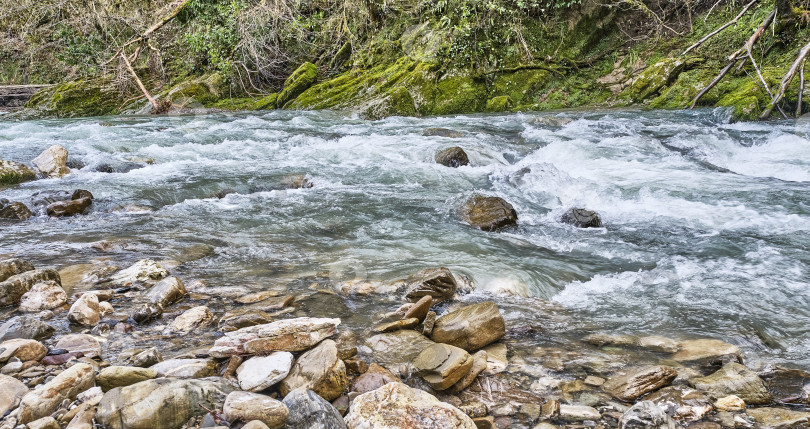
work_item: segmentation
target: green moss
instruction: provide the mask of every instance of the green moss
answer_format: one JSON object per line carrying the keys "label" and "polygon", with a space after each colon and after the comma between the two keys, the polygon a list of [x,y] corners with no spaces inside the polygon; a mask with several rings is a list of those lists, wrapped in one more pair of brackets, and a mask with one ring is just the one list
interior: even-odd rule
{"label": "green moss", "polygon": [[417,114],[413,98],[408,90],[404,87],[397,87],[392,89],[388,92],[388,96],[377,102],[373,103],[364,110],[362,115],[365,119],[374,120],[380,119],[391,116],[416,116]]}
{"label": "green moss", "polygon": [[730,82],[718,85],[719,91],[723,94],[715,104],[720,107],[730,107],[732,110],[732,118],[735,120],[754,120],[758,118],[767,101],[764,91],[752,80],[744,80],[743,82],[735,81],[731,87]]}
{"label": "green moss", "polygon": [[494,79],[492,93],[493,97],[503,96],[507,96],[516,104],[526,104],[527,101],[533,101],[547,85],[550,79],[550,72],[546,70],[523,70],[512,73],[508,73],[500,74]]}
{"label": "green moss", "polygon": [[258,100],[253,102],[248,109],[255,110],[272,110],[277,108],[277,103],[278,93],[273,93]]}
{"label": "green moss", "polygon": [[37,92],[25,105],[28,116],[49,117],[70,117],[99,116],[119,113],[126,101],[125,95],[113,85],[112,78],[101,78],[97,79],[83,79],[57,85]]}
{"label": "green moss", "polygon": [[187,106],[199,104],[208,107],[213,107],[223,96],[229,92],[226,80],[221,74],[215,73],[182,81],[168,90],[166,93],[161,95],[168,98],[175,106]]}
{"label": "green moss", "polygon": [[684,60],[677,58],[666,58],[645,69],[627,89],[622,93],[621,97],[628,98],[635,102],[640,102],[658,93],[664,87],[675,80],[683,69],[685,64]]}
{"label": "green moss", "polygon": [[317,79],[317,68],[313,63],[306,62],[300,66],[297,70],[292,73],[284,83],[284,87],[277,97],[277,105],[283,107],[288,102],[296,98],[314,84]]}
{"label": "green moss", "polygon": [[489,112],[502,112],[510,110],[514,105],[514,103],[510,97],[506,95],[495,97],[487,101],[487,105],[486,110]]}
{"label": "green moss", "polygon": [[486,106],[487,94],[487,88],[483,82],[477,81],[468,75],[461,73],[442,77],[436,84],[434,91],[434,101],[433,106],[429,113],[433,115],[442,115],[460,113],[470,113],[483,111]]}
{"label": "green moss", "polygon": [[212,103],[207,104],[206,107],[219,109],[236,111],[249,110],[262,110],[254,108],[254,107],[257,102],[255,99],[247,97],[248,98],[225,98]]}
{"label": "green moss", "polygon": [[[676,109],[688,107],[700,91],[707,86],[713,78],[711,71],[704,69],[697,69],[681,73],[676,81],[669,87],[661,91],[661,95],[656,98],[650,103],[650,107],[668,109]],[[702,97],[701,102],[706,105],[713,105],[717,102],[718,96],[718,91],[714,89]]]}

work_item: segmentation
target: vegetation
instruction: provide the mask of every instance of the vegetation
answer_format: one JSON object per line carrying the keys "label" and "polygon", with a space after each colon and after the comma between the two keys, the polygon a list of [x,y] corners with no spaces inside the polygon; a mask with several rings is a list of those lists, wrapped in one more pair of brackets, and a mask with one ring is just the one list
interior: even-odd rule
{"label": "vegetation", "polygon": [[[28,104],[45,114],[70,116],[72,104],[79,104],[78,115],[137,109],[154,93],[153,111],[186,107],[189,99],[216,108],[351,108],[373,119],[397,113],[422,115],[644,103],[666,108],[684,108],[697,98],[698,106],[730,106],[739,118],[753,118],[767,110],[783,87],[785,93],[777,107],[794,113],[800,78],[783,83],[809,34],[805,26],[810,19],[806,0],[756,0],[743,4],[738,0],[682,0],[666,2],[637,0],[262,0],[20,0],[0,13],[0,80],[0,84],[53,83],[82,79],[102,85],[86,94],[105,101],[98,109],[89,108],[93,100],[77,100],[73,93],[60,104],[53,99],[60,91],[49,91]],[[775,31],[762,34],[714,87],[709,85],[729,61],[728,56],[747,41],[773,10]],[[114,102],[100,94],[117,90]],[[803,75],[803,58],[793,73]]]}

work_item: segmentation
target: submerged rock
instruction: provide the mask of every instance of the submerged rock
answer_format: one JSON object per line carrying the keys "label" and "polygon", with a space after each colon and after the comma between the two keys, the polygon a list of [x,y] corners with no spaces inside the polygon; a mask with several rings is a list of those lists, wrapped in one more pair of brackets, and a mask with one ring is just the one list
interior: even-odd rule
{"label": "submerged rock", "polygon": [[282,395],[286,395],[293,390],[299,388],[305,388],[313,391],[325,399],[331,401],[343,394],[347,384],[346,367],[343,361],[339,359],[337,346],[334,341],[328,339],[323,341],[314,348],[301,355],[295,363],[286,378],[281,382],[279,389]]}
{"label": "submerged rock", "polygon": [[757,408],[747,410],[746,413],[753,418],[756,423],[756,427],[764,429],[781,429],[804,428],[810,426],[810,413],[803,411],[793,410],[781,408]]}
{"label": "submerged rock", "polygon": [[416,374],[426,380],[434,390],[445,390],[451,387],[469,372],[473,364],[473,358],[464,350],[460,348],[445,344],[434,344],[423,350],[416,358],[413,362],[413,366],[417,370]]}
{"label": "submerged rock", "polygon": [[646,394],[657,390],[672,383],[678,374],[673,368],[666,366],[653,366],[632,371],[626,374],[612,377],[602,386],[603,390],[618,399],[627,402],[631,402]]}
{"label": "submerged rock", "polygon": [[0,185],[6,184],[6,185],[22,183],[28,181],[34,180],[36,177],[36,173],[34,170],[27,166],[18,162],[8,161],[0,159]]}
{"label": "submerged rock", "polygon": [[140,382],[129,386],[115,388],[105,393],[98,407],[96,420],[105,427],[113,429],[178,429],[187,423],[190,418],[207,414],[206,408],[217,409],[233,388],[223,381],[207,380],[182,380],[165,378]]}
{"label": "submerged rock", "polygon": [[31,162],[44,174],[51,178],[60,178],[70,173],[70,170],[67,166],[68,152],[65,148],[59,145],[53,145],[44,151]]}
{"label": "submerged rock", "polygon": [[86,391],[95,384],[95,373],[93,367],[88,364],[76,364],[65,370],[43,386],[25,395],[21,400],[19,418],[21,423],[27,423],[48,416],[55,411],[64,400],[73,401],[79,393]]}
{"label": "submerged rock", "polygon": [[572,208],[563,215],[561,219],[562,223],[570,224],[580,228],[597,228],[602,227],[602,222],[600,217],[597,212],[579,208]]}
{"label": "submerged rock", "polygon": [[290,429],[345,429],[346,425],[337,409],[328,402],[314,392],[303,388],[299,388],[293,390],[284,397],[282,402],[288,408],[289,414],[285,428]]}
{"label": "submerged rock", "polygon": [[349,413],[345,419],[346,425],[350,429],[476,429],[476,425],[469,416],[457,408],[447,403],[439,401],[436,397],[424,391],[411,388],[401,383],[389,383],[378,389],[358,396],[353,402]]}
{"label": "submerged rock", "polygon": [[33,214],[31,210],[24,204],[20,202],[3,203],[3,201],[0,201],[0,219],[7,219],[12,220],[23,221],[29,219]]}
{"label": "submerged rock", "polygon": [[22,295],[19,307],[19,311],[24,312],[39,312],[45,310],[50,310],[64,305],[67,301],[67,294],[61,285],[54,281],[46,281],[35,284],[29,291]]}
{"label": "submerged rock", "polygon": [[771,398],[767,388],[764,382],[757,374],[740,364],[733,362],[729,362],[716,372],[709,376],[692,380],[692,384],[698,389],[705,391],[716,398],[720,398],[730,395],[735,395],[744,400],[747,404],[758,405],[768,404]]}
{"label": "submerged rock", "polygon": [[33,270],[24,272],[10,277],[0,283],[0,306],[15,305],[19,303],[23,295],[30,290],[32,286],[40,282],[47,281],[54,281],[60,284],[60,278],[58,272],[52,269],[44,269],[40,270]]}
{"label": "submerged rock", "polygon": [[251,326],[227,333],[217,340],[209,352],[212,357],[223,358],[238,354],[249,353],[263,353],[273,351],[288,351],[292,352],[305,350],[334,334],[341,319],[303,317],[294,319],[282,320],[262,325]]}
{"label": "submerged rock", "polygon": [[231,422],[241,421],[246,422],[257,420],[263,423],[271,429],[277,429],[283,427],[288,417],[289,413],[287,408],[283,403],[268,396],[256,393],[235,391],[228,394],[223,407],[223,412],[227,420]]}
{"label": "submerged rock", "polygon": [[453,138],[460,138],[464,137],[464,133],[458,131],[445,128],[428,128],[423,131],[422,136],[430,137],[434,136],[438,137]]}
{"label": "submerged rock", "polygon": [[168,271],[152,260],[148,259],[144,259],[138,261],[131,266],[118,272],[109,279],[109,282],[123,286],[133,283],[147,283],[159,280],[168,276]]}
{"label": "submerged rock", "polygon": [[713,409],[713,405],[711,399],[703,393],[697,390],[684,386],[670,386],[657,391],[644,398],[654,403],[660,408],[677,421],[697,421],[701,419]]}
{"label": "submerged rock", "polygon": [[429,296],[433,298],[435,302],[439,302],[451,299],[457,290],[457,283],[450,270],[444,267],[432,268],[423,270],[418,273],[411,276],[406,280],[407,286],[407,290],[405,298],[413,302],[418,301],[424,297]]}
{"label": "submerged rock", "polygon": [[442,165],[453,168],[469,165],[469,159],[465,151],[461,147],[456,146],[444,149],[436,153],[435,158],[436,162]]}
{"label": "submerged rock", "polygon": [[92,205],[93,200],[93,196],[89,191],[81,190],[76,190],[72,195],[70,200],[59,201],[49,204],[46,208],[47,216],[56,217],[63,217],[84,214],[87,209]]}
{"label": "submerged rock", "polygon": [[465,202],[460,209],[460,214],[463,221],[472,226],[479,229],[490,232],[517,225],[517,214],[513,206],[501,198],[497,197],[487,197],[480,195],[476,195]]}
{"label": "submerged rock", "polygon": [[[768,381],[768,389],[773,398],[774,402],[789,404],[805,404],[810,403],[810,373],[806,371],[793,369],[778,369],[774,375]],[[3,328],[0,328],[1,333]]]}
{"label": "submerged rock", "polygon": [[474,351],[486,346],[502,338],[505,334],[505,322],[495,302],[485,302],[464,307],[441,317],[436,320],[432,333],[431,339],[436,342],[453,345],[468,351]]}
{"label": "submerged rock", "polygon": [[727,362],[733,362],[742,363],[742,356],[738,347],[719,340],[709,339],[700,339],[681,342],[681,349],[671,357],[673,360],[687,364],[699,365],[703,370],[714,370],[720,367]]}

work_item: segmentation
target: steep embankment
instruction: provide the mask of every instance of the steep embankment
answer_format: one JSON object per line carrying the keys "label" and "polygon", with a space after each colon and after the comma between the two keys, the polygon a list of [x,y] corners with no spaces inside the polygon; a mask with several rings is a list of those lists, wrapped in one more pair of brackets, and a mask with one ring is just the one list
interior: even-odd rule
{"label": "steep embankment", "polygon": [[[303,5],[278,1],[271,7],[264,2],[236,1],[226,7],[207,0],[190,0],[161,5],[122,1],[127,14],[143,21],[123,29],[104,46],[83,43],[81,34],[67,40],[89,51],[84,70],[71,66],[65,76],[77,78],[36,94],[16,117],[79,116],[208,108],[233,109],[348,109],[372,119],[393,115],[437,115],[461,113],[542,110],[581,107],[641,105],[674,109],[688,107],[724,68],[730,71],[698,100],[697,106],[728,106],[736,119],[756,119],[767,106],[810,33],[804,25],[808,12],[798,7],[785,14],[779,13],[751,46],[751,56],[743,48],[728,68],[729,59],[769,18],[776,5],[770,0],[742,4],[697,0],[669,2],[663,7],[626,0],[607,2],[531,2],[447,0],[427,3],[348,1],[340,7],[328,3]],[[3,67],[1,78],[10,83],[24,79],[53,82],[57,77],[39,70],[37,63],[21,64],[21,52],[6,49],[1,55],[16,65]],[[781,108],[790,114],[797,113],[798,77],[788,87]],[[687,48],[737,17],[735,23],[686,53]],[[145,38],[131,28],[151,28],[144,22],[162,24]],[[57,52],[53,61],[59,66],[59,58],[78,59]],[[133,68],[121,60],[121,45]],[[148,102],[137,81],[156,101]],[[148,16],[149,7],[163,12]],[[97,26],[106,28],[100,14]]]}

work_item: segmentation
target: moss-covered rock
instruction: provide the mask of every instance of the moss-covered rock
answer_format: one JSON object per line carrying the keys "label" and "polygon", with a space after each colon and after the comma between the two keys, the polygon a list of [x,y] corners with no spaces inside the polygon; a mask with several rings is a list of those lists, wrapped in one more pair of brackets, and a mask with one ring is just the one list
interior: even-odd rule
{"label": "moss-covered rock", "polygon": [[84,79],[60,84],[39,91],[26,103],[25,110],[21,112],[23,117],[59,117],[63,118],[106,115],[119,113],[126,100],[126,95],[116,88],[111,77],[106,77],[95,79]]}
{"label": "moss-covered rock", "polygon": [[186,80],[170,88],[164,96],[170,100],[174,106],[181,107],[201,104],[207,107],[214,107],[213,104],[218,103],[227,91],[226,79],[220,74],[215,73],[187,80]]}
{"label": "moss-covered rock", "polygon": [[283,90],[278,94],[277,101],[277,106],[283,107],[290,101],[297,97],[313,85],[317,79],[317,67],[309,61],[300,66],[297,70],[292,73],[285,82]]}
{"label": "moss-covered rock", "polygon": [[20,163],[11,161],[7,161],[0,159],[0,185],[5,185],[16,184],[36,179],[36,173],[32,168]]}
{"label": "moss-covered rock", "polygon": [[732,119],[737,121],[744,120],[756,120],[769,100],[764,96],[764,91],[754,80],[748,80],[744,82],[738,82],[734,86],[728,85],[718,85],[721,92],[730,87],[734,89],[726,92],[717,101],[716,106],[723,107],[728,107],[732,109]]}
{"label": "moss-covered rock", "polygon": [[550,79],[550,72],[546,70],[521,70],[516,72],[499,74],[494,80],[492,87],[493,91],[493,97],[504,96],[508,96],[514,105],[527,104],[532,104],[540,94],[546,87]]}
{"label": "moss-covered rock", "polygon": [[272,110],[277,108],[278,93],[273,93],[253,102],[249,108],[252,110]]}
{"label": "moss-covered rock", "polygon": [[495,97],[487,101],[487,105],[486,110],[489,112],[502,112],[510,110],[514,105],[513,100],[508,96],[504,95]]}
{"label": "moss-covered rock", "polygon": [[408,90],[404,87],[395,87],[388,92],[388,96],[369,106],[363,111],[362,115],[365,119],[374,120],[380,119],[391,116],[416,116],[417,114],[413,98]]}
{"label": "moss-covered rock", "polygon": [[622,96],[630,99],[635,102],[640,102],[658,93],[662,88],[675,80],[684,69],[685,61],[677,58],[667,58],[657,62],[643,71],[629,87],[624,92]]}

